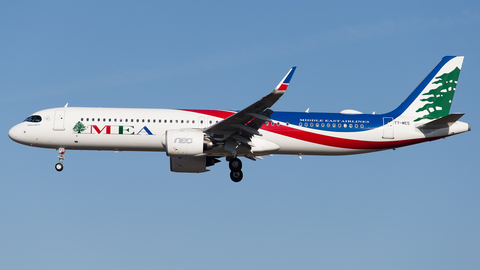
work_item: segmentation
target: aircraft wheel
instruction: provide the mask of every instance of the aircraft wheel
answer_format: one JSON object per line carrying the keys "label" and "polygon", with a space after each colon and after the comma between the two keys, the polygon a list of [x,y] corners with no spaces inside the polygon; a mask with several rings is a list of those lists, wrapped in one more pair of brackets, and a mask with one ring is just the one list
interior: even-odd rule
{"label": "aircraft wheel", "polygon": [[243,172],[241,171],[231,171],[230,176],[232,181],[235,182],[240,182],[243,178]]}
{"label": "aircraft wheel", "polygon": [[62,163],[58,163],[55,165],[55,169],[60,172],[61,171],[63,170],[63,164]]}
{"label": "aircraft wheel", "polygon": [[229,163],[229,167],[231,171],[240,171],[242,168],[242,163],[240,159],[236,158],[232,158]]}

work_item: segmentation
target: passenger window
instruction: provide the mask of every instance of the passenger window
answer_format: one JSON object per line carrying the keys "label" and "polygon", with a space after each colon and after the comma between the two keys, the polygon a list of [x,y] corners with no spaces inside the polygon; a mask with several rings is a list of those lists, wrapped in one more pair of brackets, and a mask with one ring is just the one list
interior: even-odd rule
{"label": "passenger window", "polygon": [[330,127],[330,123],[327,123],[327,127]]}
{"label": "passenger window", "polygon": [[192,120],[192,124],[196,123],[195,122],[195,120]]}
{"label": "passenger window", "polygon": [[313,127],[313,123],[310,123],[310,127]]}
{"label": "passenger window", "polygon": [[364,128],[364,125],[362,124],[359,126],[362,128]]}
{"label": "passenger window", "polygon": [[[84,118],[81,118],[81,121],[84,121]],[[28,120],[30,117],[25,120],[25,121],[29,121]]]}
{"label": "passenger window", "polygon": [[302,125],[302,123],[299,123],[300,128]]}
{"label": "passenger window", "polygon": [[336,127],[336,124],[334,123],[333,122],[332,127]]}
{"label": "passenger window", "polygon": [[319,123],[316,123],[315,126],[318,127],[319,127]]}
{"label": "passenger window", "polygon": [[107,120],[110,122],[111,122],[111,119]]}
{"label": "passenger window", "polygon": [[321,127],[324,127],[326,125],[323,123],[322,122]]}
{"label": "passenger window", "polygon": [[181,120],[182,125],[184,122],[184,120]]}

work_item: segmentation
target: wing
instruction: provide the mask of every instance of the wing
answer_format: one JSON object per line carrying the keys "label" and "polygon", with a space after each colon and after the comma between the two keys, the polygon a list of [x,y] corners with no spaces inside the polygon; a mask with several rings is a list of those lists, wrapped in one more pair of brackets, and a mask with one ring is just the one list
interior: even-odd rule
{"label": "wing", "polygon": [[[233,142],[236,146],[240,143],[251,145],[251,138],[255,135],[262,135],[257,131],[266,121],[270,121],[270,115],[274,112],[268,108],[274,105],[285,92],[295,71],[296,67],[292,67],[289,71],[273,91],[258,101],[218,123],[207,128],[205,132],[212,139],[216,141],[230,141],[230,143],[226,143],[226,150],[230,151],[227,146]],[[234,156],[237,155],[232,151],[231,151]]]}

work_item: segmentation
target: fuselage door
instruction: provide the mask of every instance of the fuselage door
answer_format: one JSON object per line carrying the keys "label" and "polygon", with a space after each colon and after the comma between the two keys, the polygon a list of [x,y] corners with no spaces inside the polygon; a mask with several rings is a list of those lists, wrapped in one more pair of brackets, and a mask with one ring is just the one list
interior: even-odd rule
{"label": "fuselage door", "polygon": [[56,131],[61,131],[65,130],[64,126],[65,118],[65,111],[63,110],[56,110],[55,113],[54,121],[54,125],[53,129]]}
{"label": "fuselage door", "polygon": [[394,137],[394,127],[393,118],[391,117],[383,117],[383,138],[386,139],[393,139]]}

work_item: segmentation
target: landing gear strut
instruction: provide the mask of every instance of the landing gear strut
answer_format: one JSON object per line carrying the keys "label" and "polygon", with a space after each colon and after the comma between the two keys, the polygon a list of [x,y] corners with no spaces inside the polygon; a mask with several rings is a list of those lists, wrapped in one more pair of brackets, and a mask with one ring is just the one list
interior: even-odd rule
{"label": "landing gear strut", "polygon": [[64,154],[65,154],[65,150],[64,148],[60,148],[56,151],[60,154],[58,155],[59,161],[60,162],[55,165],[55,169],[59,172],[63,170],[63,160],[65,159]]}
{"label": "landing gear strut", "polygon": [[241,160],[235,157],[229,161],[229,167],[231,171],[230,176],[232,181],[235,182],[240,182],[243,178],[243,173],[241,170],[242,168],[242,164]]}

